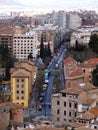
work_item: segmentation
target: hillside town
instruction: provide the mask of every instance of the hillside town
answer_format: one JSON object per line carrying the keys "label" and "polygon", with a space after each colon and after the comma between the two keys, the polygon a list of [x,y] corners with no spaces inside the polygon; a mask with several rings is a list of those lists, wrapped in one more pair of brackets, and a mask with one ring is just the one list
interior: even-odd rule
{"label": "hillside town", "polygon": [[51,13],[36,15],[31,12],[14,12],[12,11],[8,14],[0,13],[0,130],[91,130],[98,129],[98,63],[98,13],[94,11],[81,10],[79,11],[65,11],[52,11]]}

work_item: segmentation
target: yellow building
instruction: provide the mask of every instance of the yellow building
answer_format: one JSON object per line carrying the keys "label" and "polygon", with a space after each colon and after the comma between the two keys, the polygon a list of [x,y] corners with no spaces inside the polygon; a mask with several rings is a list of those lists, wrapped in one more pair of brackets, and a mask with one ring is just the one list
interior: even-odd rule
{"label": "yellow building", "polygon": [[33,62],[27,61],[19,61],[21,62],[17,62],[15,65],[15,68],[12,68],[11,71],[11,92],[12,102],[15,103],[23,104],[24,108],[27,108],[29,104],[28,104],[30,99],[30,95],[33,89],[33,85],[34,83],[35,77],[37,70],[38,69],[34,66]]}

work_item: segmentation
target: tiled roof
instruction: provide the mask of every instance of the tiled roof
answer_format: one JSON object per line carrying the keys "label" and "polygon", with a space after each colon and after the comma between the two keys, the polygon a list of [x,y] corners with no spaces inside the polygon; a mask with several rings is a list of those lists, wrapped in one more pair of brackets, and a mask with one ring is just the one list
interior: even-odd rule
{"label": "tiled roof", "polygon": [[[38,129],[40,130],[64,130],[64,128],[58,128],[50,126],[43,126]],[[37,128],[33,129],[36,130],[36,129]]]}
{"label": "tiled roof", "polygon": [[76,117],[79,119],[90,120],[96,117],[96,116],[88,111],[86,111],[86,112],[81,114]]}
{"label": "tiled roof", "polygon": [[71,94],[79,95],[83,90],[84,89],[73,87],[69,88],[67,88],[63,90],[60,91],[60,93],[64,93]]}
{"label": "tiled roof", "polygon": [[65,59],[64,60],[64,64],[66,65],[70,63],[70,62],[74,62],[72,63],[76,64],[76,60],[70,57],[69,57]]}
{"label": "tiled roof", "polygon": [[85,105],[89,105],[89,106],[93,103],[97,101],[94,99],[86,99],[88,100],[84,100],[83,103]]}
{"label": "tiled roof", "polygon": [[83,62],[84,63],[78,64],[79,67],[84,68],[95,68],[98,63],[98,58],[92,58],[88,60]]}
{"label": "tiled roof", "polygon": [[91,90],[93,90],[97,88],[92,84],[89,82],[84,82],[86,83],[81,83],[76,86],[80,88],[81,88],[86,91]]}
{"label": "tiled roof", "polygon": [[9,102],[3,102],[5,103],[0,103],[0,107],[3,107],[6,106],[4,107],[9,106],[21,108],[24,107],[20,104]]}
{"label": "tiled roof", "polygon": [[27,71],[22,69],[19,69],[10,76],[12,77],[29,77],[30,75],[31,74]]}
{"label": "tiled roof", "polygon": [[90,112],[91,113],[95,115],[96,116],[98,116],[98,108],[96,107],[94,107],[89,110]]}
{"label": "tiled roof", "polygon": [[88,64],[98,63],[98,58],[92,58],[88,60],[83,63]]}
{"label": "tiled roof", "polygon": [[77,65],[82,68],[94,68],[96,65],[96,63],[91,63],[93,64],[87,63],[88,64],[82,63]]}
{"label": "tiled roof", "polygon": [[11,26],[6,26],[0,29],[0,34],[14,34],[15,32],[15,28]]}
{"label": "tiled roof", "polygon": [[67,77],[73,77],[82,75],[83,77],[83,73],[82,69],[78,67],[78,68],[74,70],[69,74],[68,73]]}
{"label": "tiled roof", "polygon": [[94,129],[83,127],[79,127],[81,128],[77,128],[77,130],[94,130]]}
{"label": "tiled roof", "polygon": [[77,128],[80,127],[85,126],[87,124],[75,122],[73,125],[73,127]]}
{"label": "tiled roof", "polygon": [[32,67],[34,67],[29,65],[24,63],[25,64],[21,63],[17,65],[16,68],[22,68],[30,72],[32,71]]}

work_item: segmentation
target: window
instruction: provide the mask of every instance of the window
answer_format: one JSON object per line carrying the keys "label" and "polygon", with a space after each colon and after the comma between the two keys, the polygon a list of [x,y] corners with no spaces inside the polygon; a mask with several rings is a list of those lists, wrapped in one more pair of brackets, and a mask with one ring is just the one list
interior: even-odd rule
{"label": "window", "polygon": [[23,94],[24,92],[22,89],[21,93]]}
{"label": "window", "polygon": [[21,87],[24,88],[24,85],[22,83]]}
{"label": "window", "polygon": [[24,98],[22,95],[21,99],[23,100]]}
{"label": "window", "polygon": [[71,108],[71,103],[69,103],[69,107]]}
{"label": "window", "polygon": [[19,88],[19,85],[17,85],[17,88]]}
{"label": "window", "polygon": [[24,105],[24,103],[22,102],[23,107]]}
{"label": "window", "polygon": [[61,96],[66,97],[66,94],[64,93],[61,94],[63,95]]}
{"label": "window", "polygon": [[17,94],[19,94],[19,90],[17,90]]}
{"label": "window", "polygon": [[59,117],[57,117],[57,121],[59,121]]}
{"label": "window", "polygon": [[57,113],[58,115],[60,112],[58,108]]}
{"label": "window", "polygon": [[71,112],[69,112],[69,116],[71,116]]}
{"label": "window", "polygon": [[83,69],[83,73],[85,73],[85,69]]}
{"label": "window", "polygon": [[75,103],[74,106],[74,108],[77,108],[77,103]]}
{"label": "window", "polygon": [[64,111],[64,115],[66,115],[66,111]]}
{"label": "window", "polygon": [[19,82],[19,79],[17,79],[16,82]]}
{"label": "window", "polygon": [[77,114],[75,111],[75,116],[76,118]]}
{"label": "window", "polygon": [[21,82],[24,82],[24,79],[21,79]]}
{"label": "window", "polygon": [[57,101],[57,105],[60,105],[60,103],[61,102]]}
{"label": "window", "polygon": [[64,102],[64,106],[66,106],[66,102]]}
{"label": "window", "polygon": [[19,99],[18,95],[17,97],[17,101]]}
{"label": "window", "polygon": [[97,129],[96,125],[95,127],[94,125],[94,129]]}

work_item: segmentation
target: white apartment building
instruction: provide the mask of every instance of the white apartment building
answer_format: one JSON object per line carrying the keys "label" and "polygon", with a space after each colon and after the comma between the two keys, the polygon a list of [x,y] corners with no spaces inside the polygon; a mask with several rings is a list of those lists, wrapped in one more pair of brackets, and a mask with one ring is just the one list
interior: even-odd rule
{"label": "white apartment building", "polygon": [[75,46],[76,40],[77,40],[79,44],[88,46],[89,40],[90,42],[91,31],[87,30],[80,29],[78,30],[73,32],[71,36],[70,46],[71,44],[71,46]]}
{"label": "white apartment building", "polygon": [[69,28],[73,30],[75,30],[81,26],[81,19],[78,14],[71,14],[70,12],[70,18],[69,22],[70,22],[69,26],[71,26]]}
{"label": "white apartment building", "polygon": [[37,38],[36,34],[29,35],[27,34],[16,34],[14,35],[13,48],[13,52],[17,59],[21,60],[26,59],[27,59],[29,54],[32,53],[32,55],[35,59],[37,55],[40,50],[40,43]]}
{"label": "white apartment building", "polygon": [[46,24],[43,26],[38,26],[38,27],[31,30],[30,30],[28,34],[31,35],[33,34],[31,33],[36,33],[38,41],[41,42],[41,35],[43,32],[43,39],[44,45],[48,45],[49,42],[50,44],[50,48],[52,53],[54,53],[54,49],[55,43],[56,35],[59,31],[59,27],[57,26],[55,26],[51,24]]}
{"label": "white apartment building", "polygon": [[66,27],[66,12],[64,11],[59,11],[57,17],[57,25],[63,28],[64,30]]}

